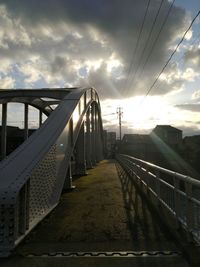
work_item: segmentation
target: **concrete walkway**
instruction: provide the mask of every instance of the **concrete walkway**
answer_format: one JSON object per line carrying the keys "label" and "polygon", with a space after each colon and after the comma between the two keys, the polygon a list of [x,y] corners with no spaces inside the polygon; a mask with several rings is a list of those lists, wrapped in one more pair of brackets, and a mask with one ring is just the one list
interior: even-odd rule
{"label": "concrete walkway", "polygon": [[[87,176],[76,179],[74,183],[77,187],[74,191],[63,194],[60,203],[54,211],[41,223],[35,229],[16,250],[16,255],[9,259],[0,261],[0,266],[89,266],[163,266],[177,266],[184,267],[188,266],[182,256],[171,251],[180,252],[170,237],[155,218],[150,212],[148,206],[140,196],[133,184],[118,165],[117,169],[114,161],[103,161],[95,168],[89,171]],[[135,257],[115,257],[62,257],[58,252],[112,252],[117,252],[134,251],[139,253]],[[147,251],[146,257],[138,256],[141,251]],[[54,254],[54,256],[49,256],[49,252]],[[157,253],[158,256],[150,256]]]}

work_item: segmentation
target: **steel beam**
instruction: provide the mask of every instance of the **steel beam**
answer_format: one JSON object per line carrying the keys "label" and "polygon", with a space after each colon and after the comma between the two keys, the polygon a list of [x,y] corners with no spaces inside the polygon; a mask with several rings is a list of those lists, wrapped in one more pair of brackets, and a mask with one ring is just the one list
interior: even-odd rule
{"label": "steel beam", "polygon": [[4,159],[6,157],[7,147],[7,103],[3,103],[5,104],[2,104],[2,119],[1,136],[1,159]]}
{"label": "steel beam", "polygon": [[92,149],[91,144],[91,112],[90,108],[89,108],[86,115],[86,166],[88,169],[93,167],[92,165],[91,156],[92,158],[91,149]]}
{"label": "steel beam", "polygon": [[43,118],[43,113],[40,109],[39,111],[39,127],[41,127]]}
{"label": "steel beam", "polygon": [[27,103],[25,103],[24,106],[24,140],[28,139],[28,117],[29,113],[28,115],[29,111],[29,108]]}
{"label": "steel beam", "polygon": [[96,137],[96,132],[95,117],[95,105],[92,105],[91,110],[91,145],[92,143],[91,150],[91,157],[92,165],[95,166],[96,164],[96,140],[97,142]]}
{"label": "steel beam", "polygon": [[86,168],[85,151],[85,132],[84,127],[85,129],[84,123],[85,122],[83,122],[80,130],[78,138],[76,142],[76,148],[75,146],[76,155],[75,170],[75,174],[78,175],[86,175]]}

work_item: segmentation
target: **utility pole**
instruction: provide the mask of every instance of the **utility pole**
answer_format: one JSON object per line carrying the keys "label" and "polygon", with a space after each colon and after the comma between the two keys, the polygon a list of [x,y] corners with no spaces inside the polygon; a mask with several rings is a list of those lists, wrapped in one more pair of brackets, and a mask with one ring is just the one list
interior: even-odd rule
{"label": "utility pole", "polygon": [[119,134],[120,146],[121,144],[121,118],[123,114],[122,109],[123,108],[119,107],[117,108],[117,112],[119,120]]}

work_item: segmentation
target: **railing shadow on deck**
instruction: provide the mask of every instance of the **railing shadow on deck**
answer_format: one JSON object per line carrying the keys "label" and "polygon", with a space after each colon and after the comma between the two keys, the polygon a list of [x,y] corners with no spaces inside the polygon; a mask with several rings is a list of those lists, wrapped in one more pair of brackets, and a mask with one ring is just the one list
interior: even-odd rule
{"label": "railing shadow on deck", "polygon": [[133,245],[138,249],[161,250],[166,249],[166,244],[168,248],[169,242],[173,243],[171,235],[167,231],[167,230],[163,224],[159,219],[154,210],[144,197],[141,191],[133,180],[133,178],[129,177],[125,171],[120,165],[121,164],[116,163],[116,166],[119,177],[121,183],[126,212],[127,214],[128,224],[131,232]]}

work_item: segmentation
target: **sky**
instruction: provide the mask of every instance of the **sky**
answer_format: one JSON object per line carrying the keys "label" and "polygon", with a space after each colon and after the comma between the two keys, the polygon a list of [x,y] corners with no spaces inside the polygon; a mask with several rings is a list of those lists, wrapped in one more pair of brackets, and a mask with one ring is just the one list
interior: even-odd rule
{"label": "sky", "polygon": [[[78,87],[91,86],[95,88],[100,96],[104,128],[110,131],[118,131],[117,107],[121,106],[123,110],[122,125],[122,133],[148,133],[158,124],[169,124],[183,130],[184,135],[199,134],[200,124],[200,17],[198,17],[165,70],[147,97],[145,96],[171,54],[187,29],[200,8],[200,0],[176,0],[170,10],[173,0],[66,0],[45,0],[41,1],[33,0],[0,0],[0,89]],[[9,118],[10,122],[16,120],[16,107],[12,106]]]}

